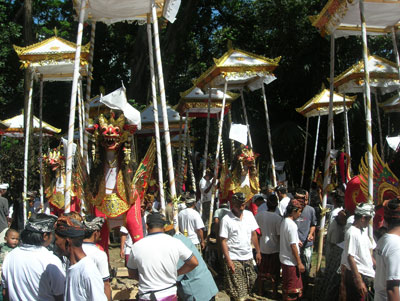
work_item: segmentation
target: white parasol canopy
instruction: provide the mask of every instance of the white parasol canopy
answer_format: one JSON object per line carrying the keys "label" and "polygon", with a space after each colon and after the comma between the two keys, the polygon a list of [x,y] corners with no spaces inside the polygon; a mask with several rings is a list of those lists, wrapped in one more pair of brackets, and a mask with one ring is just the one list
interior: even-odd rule
{"label": "white parasol canopy", "polygon": [[[393,62],[375,55],[368,55],[368,69],[370,73],[370,87],[373,89],[378,89],[384,94],[389,93],[399,89],[400,85],[398,76],[397,65]],[[340,93],[364,93],[364,63],[362,59],[360,61],[335,78],[334,85]]]}
{"label": "white parasol canopy", "polygon": [[[337,37],[341,37],[353,35],[361,35],[361,26],[359,6],[359,0],[330,0],[316,17],[312,17],[313,25],[318,28],[322,35],[328,34]],[[364,13],[367,26],[368,35],[380,35],[390,33],[391,27],[400,25],[400,1],[396,0],[364,0]]]}
{"label": "white parasol canopy", "polygon": [[[7,126],[2,135],[9,137],[20,138],[24,137],[24,113],[13,117],[0,122]],[[43,121],[42,124],[43,131],[43,135],[47,136],[51,136],[57,134],[61,132],[61,129],[56,128],[47,123]],[[40,128],[40,119],[33,115],[33,126],[34,132],[39,132]]]}
{"label": "white parasol canopy", "polygon": [[[87,5],[85,17],[85,20],[88,19],[105,23],[109,25],[113,23],[124,21],[137,21],[146,22],[147,14],[151,14],[151,0],[142,0],[138,1],[128,0],[90,0]],[[182,0],[156,0],[157,13],[158,17],[162,16],[170,22],[174,22]],[[78,13],[80,8],[81,0],[74,0],[74,6]]]}
{"label": "white parasol canopy", "polygon": [[[329,113],[330,90],[325,89],[316,95],[310,100],[301,107],[296,109],[297,112],[301,114],[305,117],[316,117],[330,114]],[[344,111],[343,104],[343,99],[344,95],[338,93],[334,93],[333,100],[333,110],[336,115],[341,113]],[[351,107],[355,100],[357,96],[351,96],[353,97],[346,96],[345,100],[347,109]]]}

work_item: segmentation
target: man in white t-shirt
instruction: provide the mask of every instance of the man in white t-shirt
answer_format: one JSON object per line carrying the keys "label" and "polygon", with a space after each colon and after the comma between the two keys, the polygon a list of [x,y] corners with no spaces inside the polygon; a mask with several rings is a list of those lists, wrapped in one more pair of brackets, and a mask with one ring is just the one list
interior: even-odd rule
{"label": "man in white t-shirt", "polygon": [[85,216],[84,226],[86,227],[85,232],[85,237],[83,241],[82,248],[86,255],[92,259],[96,265],[102,277],[104,284],[104,292],[109,300],[111,300],[110,274],[109,270],[107,254],[99,248],[96,244],[100,239],[101,235],[101,230],[103,225],[105,221],[103,217]]}
{"label": "man in white t-shirt", "polygon": [[189,198],[185,201],[187,208],[179,212],[178,217],[179,231],[183,234],[189,238],[196,247],[200,253],[205,247],[205,243],[203,234],[204,224],[202,219],[200,215],[194,208],[196,204],[195,198]]}
{"label": "man in white t-shirt", "polygon": [[263,295],[262,291],[264,280],[271,280],[273,288],[274,295],[277,296],[277,285],[279,280],[280,272],[279,249],[279,245],[280,227],[282,219],[275,211],[278,204],[278,196],[270,194],[267,199],[267,205],[268,211],[259,212],[255,217],[261,231],[260,248],[262,259],[258,268],[259,286],[259,294]]}
{"label": "man in white t-shirt", "polygon": [[372,242],[366,234],[367,228],[374,215],[374,205],[366,203],[361,203],[355,208],[354,222],[345,233],[344,248],[342,255],[341,264],[345,266],[344,273],[344,278],[346,290],[346,296],[347,300],[364,300],[372,284],[375,273],[373,266],[373,259],[371,252],[375,247],[376,245],[374,241]]}
{"label": "man in white t-shirt", "polygon": [[35,217],[30,218],[21,234],[22,245],[9,252],[5,259],[2,268],[2,284],[6,300],[63,300],[65,284],[65,273],[60,259],[46,248],[52,242],[54,235],[53,231],[57,217],[51,215],[39,214]]}
{"label": "man in white t-shirt", "polygon": [[292,199],[286,208],[286,212],[285,217],[281,224],[280,231],[280,254],[279,256],[282,267],[282,279],[283,283],[282,288],[283,296],[283,300],[295,300],[302,297],[303,286],[301,277],[301,273],[304,273],[305,269],[300,258],[298,227],[294,221],[299,218],[305,205],[303,200]]}
{"label": "man in white t-shirt", "polygon": [[[165,298],[167,300],[176,300],[177,289],[176,284],[178,275],[186,274],[192,270],[198,265],[198,261],[191,251],[179,240],[164,233],[165,218],[159,213],[150,213],[147,218],[148,235],[135,243],[132,247],[128,263],[129,277],[139,280],[139,300],[160,300]],[[177,269],[179,259],[185,262],[183,266]]]}
{"label": "man in white t-shirt", "polygon": [[104,292],[104,284],[101,275],[92,259],[83,252],[82,245],[85,233],[85,226],[75,219],[65,216],[58,218],[55,231],[56,237],[55,243],[61,254],[68,257],[70,264],[67,271],[64,299],[66,301],[106,301],[107,298]]}
{"label": "man in white t-shirt", "polygon": [[279,200],[279,204],[276,209],[276,213],[278,213],[281,217],[285,216],[286,208],[288,205],[290,201],[290,199],[287,194],[287,189],[285,186],[281,185],[276,188],[276,192],[278,196]]}
{"label": "man in white t-shirt", "polygon": [[200,200],[202,208],[202,218],[204,223],[208,226],[209,215],[210,213],[210,208],[212,193],[212,187],[215,183],[215,181],[213,178],[213,174],[211,170],[207,168],[205,176],[201,179],[199,185],[199,189],[201,194],[201,198]]}
{"label": "man in white t-shirt", "polygon": [[245,209],[245,195],[242,193],[235,193],[232,197],[231,207],[231,212],[227,213],[223,218],[220,224],[220,235],[222,251],[225,259],[224,270],[225,289],[228,295],[232,298],[246,298],[251,291],[254,285],[257,276],[254,270],[253,261],[252,242],[256,251],[256,261],[258,265],[261,261],[261,255],[256,230],[258,229],[258,225],[252,213]]}
{"label": "man in white t-shirt", "polygon": [[374,300],[380,301],[389,300],[400,300],[400,259],[400,200],[396,198],[387,203],[384,208],[384,219],[388,227],[388,232],[382,236],[378,242],[375,250],[376,264],[376,271],[374,284],[375,292]]}

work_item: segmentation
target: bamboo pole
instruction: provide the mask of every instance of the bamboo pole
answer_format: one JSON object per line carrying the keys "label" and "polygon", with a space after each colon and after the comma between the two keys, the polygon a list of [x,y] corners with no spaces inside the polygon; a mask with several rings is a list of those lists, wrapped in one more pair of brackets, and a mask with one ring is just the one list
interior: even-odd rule
{"label": "bamboo pole", "polygon": [[[231,156],[231,162],[233,161],[235,150],[235,144],[233,139],[230,139]],[[231,115],[232,108],[232,104],[231,107],[229,111],[228,110],[228,114],[229,130],[232,124],[232,113]]]}
{"label": "bamboo pole", "polygon": [[84,129],[83,154],[84,152],[83,158],[85,166],[87,166],[87,170],[89,173],[88,145],[89,135],[86,129],[89,125],[89,121],[90,101],[91,93],[92,77],[93,61],[95,41],[96,22],[92,22],[91,27],[91,32],[90,45],[88,61],[88,69],[87,80],[85,102],[85,110]]}
{"label": "bamboo pole", "polygon": [[248,121],[247,112],[244,99],[243,93],[243,89],[244,88],[240,89],[241,98],[243,111],[246,125],[247,126],[247,130],[249,142],[249,146],[253,149],[253,145],[251,136],[249,123]]}
{"label": "bamboo pole", "polygon": [[43,147],[43,75],[41,75],[40,78],[40,93],[39,114],[39,162],[40,178],[39,176],[40,186],[40,201],[42,209],[41,209],[43,213],[44,207],[44,199],[43,178],[43,155],[42,151]]}
{"label": "bamboo pole", "polygon": [[[181,114],[180,113],[179,128],[179,134],[178,139],[179,143],[178,156],[178,163],[177,170],[179,171],[181,170],[182,162],[182,147],[183,143],[182,140],[183,136],[182,135],[183,129],[182,124],[183,126],[183,118]],[[179,191],[180,184],[179,182],[180,178],[178,175],[177,184],[177,188]]]}
{"label": "bamboo pole", "polygon": [[277,185],[274,156],[273,152],[271,135],[269,118],[267,102],[265,92],[264,83],[262,83],[262,91],[264,103],[265,113],[266,118],[267,134],[269,147],[271,166],[272,172],[272,176],[273,186],[276,187]]}
{"label": "bamboo pole", "polygon": [[[163,117],[164,137],[167,157],[168,175],[169,175],[170,193],[173,200],[176,196],[176,192],[174,171],[172,157],[169,126],[168,120],[165,89],[164,82],[162,64],[160,48],[159,34],[158,29],[158,22],[155,2],[152,0],[152,10],[153,28],[155,47],[156,58],[157,64],[159,84],[159,88],[162,110]],[[178,224],[176,222],[175,229],[176,229]]]}
{"label": "bamboo pole", "polygon": [[209,94],[207,110],[207,120],[206,133],[205,142],[204,157],[203,155],[204,160],[203,167],[203,171],[202,176],[204,177],[206,173],[207,166],[208,152],[209,137],[210,125],[210,115],[211,105],[212,89],[213,88],[209,87]]}
{"label": "bamboo pole", "polygon": [[81,48],[83,29],[83,24],[86,6],[86,0],[82,0],[80,10],[79,17],[79,21],[77,35],[76,49],[75,56],[73,77],[70,107],[69,125],[68,132],[67,157],[66,162],[66,173],[65,198],[64,213],[70,213],[71,192],[72,184],[71,186],[72,171],[73,149],[74,124],[75,120],[76,101],[77,95],[78,81],[80,74],[80,58]]}
{"label": "bamboo pole", "polygon": [[306,133],[304,149],[303,162],[301,176],[301,180],[300,187],[303,187],[303,183],[305,171],[306,156],[307,150],[308,137],[309,123],[309,117],[307,117],[306,124]]}
{"label": "bamboo pole", "polygon": [[151,86],[153,106],[154,121],[156,144],[157,163],[158,181],[160,198],[161,208],[165,213],[165,200],[163,184],[162,160],[161,151],[161,146],[159,125],[158,114],[158,106],[156,92],[156,86],[154,66],[154,58],[152,41],[151,24],[151,18],[149,13],[147,16],[147,34],[148,38],[149,58],[150,71],[151,81]]}
{"label": "bamboo pole", "polygon": [[315,142],[314,152],[313,157],[312,169],[311,178],[311,182],[314,178],[314,174],[315,170],[316,159],[318,144],[319,137],[320,123],[320,111],[318,117],[317,122],[317,126]]}
{"label": "bamboo pole", "polygon": [[379,137],[380,147],[381,157],[384,162],[385,160],[384,147],[381,120],[379,106],[379,101],[378,88],[375,88],[374,92],[375,104],[376,108],[378,125]]}
{"label": "bamboo pole", "polygon": [[83,125],[84,119],[83,121],[82,106],[83,106],[82,99],[82,80],[83,79],[79,78],[78,83],[77,95],[78,101],[78,122],[79,142],[79,151],[82,156],[83,156]]}
{"label": "bamboo pole", "polygon": [[[330,93],[329,112],[328,116],[327,139],[327,145],[325,157],[324,168],[323,196],[322,205],[322,210],[326,209],[328,191],[327,190],[330,183],[330,157],[332,137],[333,111],[334,85],[334,72],[335,64],[334,66],[335,58],[335,37],[331,34],[330,53]],[[319,234],[318,254],[317,261],[317,266],[316,270],[319,271],[321,265],[323,246],[325,228],[325,224],[326,216],[322,214],[321,218]]]}
{"label": "bamboo pole", "polygon": [[[373,166],[372,143],[372,129],[371,106],[370,79],[368,67],[368,58],[367,37],[366,26],[364,12],[364,0],[360,0],[359,3],[361,24],[362,36],[363,53],[365,84],[366,111],[366,129],[367,139],[368,177],[368,203],[373,204]],[[371,238],[372,237],[372,233],[370,233]]]}
{"label": "bamboo pole", "polygon": [[343,100],[344,118],[345,136],[345,148],[346,152],[349,156],[351,158],[350,139],[349,133],[348,116],[346,102],[346,96],[347,95],[343,94]]}
{"label": "bamboo pole", "polygon": [[[214,174],[213,179],[217,179],[218,175],[218,168],[220,153],[220,149],[221,145],[220,143],[222,139],[222,129],[224,118],[224,112],[226,100],[227,85],[228,83],[226,79],[225,78],[224,89],[224,93],[222,103],[221,112],[218,129],[217,147],[215,157],[214,170]],[[215,201],[216,187],[217,182],[216,180],[214,186],[212,189],[212,193],[210,207],[210,211],[209,218],[208,222],[207,235],[210,235],[211,231],[212,219],[213,215],[214,199]]]}
{"label": "bamboo pole", "polygon": [[34,73],[31,69],[29,88],[28,100],[26,116],[27,116],[26,120],[25,131],[25,137],[24,160],[24,167],[23,190],[23,210],[24,226],[26,225],[27,219],[27,200],[26,200],[28,189],[28,174],[29,152],[29,143],[31,123],[32,107],[33,85]]}

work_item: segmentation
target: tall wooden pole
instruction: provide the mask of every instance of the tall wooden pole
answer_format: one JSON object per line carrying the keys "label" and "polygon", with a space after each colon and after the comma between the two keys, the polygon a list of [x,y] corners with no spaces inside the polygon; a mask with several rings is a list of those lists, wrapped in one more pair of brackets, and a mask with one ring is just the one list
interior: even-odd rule
{"label": "tall wooden pole", "polygon": [[311,178],[311,182],[314,178],[314,175],[316,162],[316,158],[318,146],[319,135],[320,125],[320,120],[321,116],[320,115],[320,111],[318,117],[317,122],[317,126],[315,142],[314,152],[313,157],[312,169]]}

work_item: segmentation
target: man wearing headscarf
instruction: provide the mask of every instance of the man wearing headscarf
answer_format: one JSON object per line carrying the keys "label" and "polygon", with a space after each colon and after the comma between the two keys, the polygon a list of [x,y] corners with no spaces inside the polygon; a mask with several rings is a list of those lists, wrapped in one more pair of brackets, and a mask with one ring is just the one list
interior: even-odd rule
{"label": "man wearing headscarf", "polygon": [[8,201],[4,196],[7,192],[8,187],[9,189],[9,184],[5,183],[1,183],[3,184],[0,184],[0,243],[4,242],[5,233],[8,229],[8,220],[9,210]]}
{"label": "man wearing headscarf", "polygon": [[220,235],[222,251],[225,259],[224,270],[224,278],[225,290],[230,297],[236,299],[246,298],[252,290],[257,276],[254,269],[253,262],[252,242],[256,251],[256,261],[258,265],[261,261],[261,254],[256,231],[259,227],[252,213],[245,209],[246,204],[245,195],[242,193],[236,193],[232,196],[231,207],[231,211],[224,216],[220,224]]}
{"label": "man wearing headscarf", "polygon": [[343,253],[342,252],[341,264],[345,266],[344,273],[344,278],[346,289],[346,296],[347,300],[366,300],[370,291],[375,273],[373,266],[374,259],[371,254],[371,252],[376,246],[375,242],[370,240],[364,231],[366,231],[370,221],[374,215],[374,204],[362,203],[355,208],[354,222],[349,228],[345,234],[345,243]]}
{"label": "man wearing headscarf", "polygon": [[104,284],[104,291],[108,299],[111,300],[110,274],[109,270],[107,254],[99,248],[96,244],[99,240],[101,235],[101,230],[103,225],[105,221],[103,217],[86,216],[83,223],[85,227],[85,237],[83,241],[82,248],[86,255],[92,259],[96,265],[102,277]]}
{"label": "man wearing headscarf", "polygon": [[306,270],[300,258],[298,228],[295,222],[295,220],[299,218],[305,205],[303,200],[292,199],[287,206],[285,216],[280,227],[280,252],[279,256],[282,268],[282,284],[283,300],[296,300],[302,297],[303,287],[301,275]]}
{"label": "man wearing headscarf", "polygon": [[[146,220],[148,231],[148,235],[142,239],[133,244],[127,265],[130,277],[139,280],[139,296],[138,300],[152,300],[177,301],[177,289],[176,285],[177,277],[193,270],[198,264],[198,260],[188,248],[179,240],[164,233],[164,227],[166,223],[164,216],[157,212],[148,215]],[[179,260],[183,260],[184,264],[179,269],[177,268]]]}
{"label": "man wearing headscarf", "polygon": [[61,254],[68,257],[70,264],[67,271],[64,299],[66,301],[85,301],[106,301],[107,298],[104,292],[104,286],[101,275],[92,259],[85,254],[82,248],[82,245],[85,233],[85,226],[80,222],[67,216],[63,216],[58,219],[56,224],[55,233],[56,238],[55,243]]}
{"label": "man wearing headscarf", "polygon": [[54,235],[54,227],[57,217],[51,215],[39,214],[35,217],[30,218],[21,234],[22,245],[16,248],[8,254],[5,258],[2,269],[2,284],[5,291],[5,297],[9,300],[63,300],[65,284],[65,273],[60,259],[46,248],[52,242]]}
{"label": "man wearing headscarf", "polygon": [[389,201],[384,207],[384,219],[388,227],[388,232],[381,237],[377,244],[376,251],[376,272],[374,284],[375,292],[375,296],[374,300],[382,301],[383,300],[400,300],[399,285],[400,287],[400,208],[400,199],[396,198]]}

